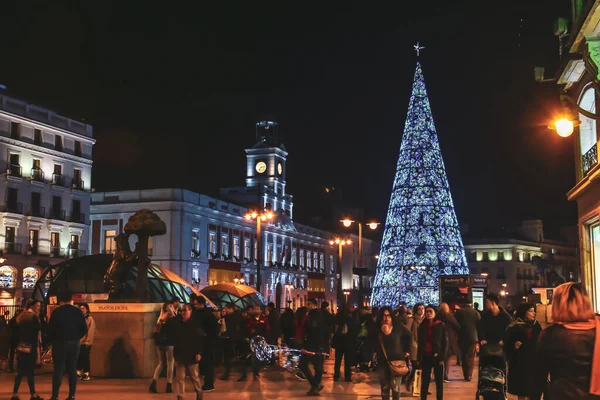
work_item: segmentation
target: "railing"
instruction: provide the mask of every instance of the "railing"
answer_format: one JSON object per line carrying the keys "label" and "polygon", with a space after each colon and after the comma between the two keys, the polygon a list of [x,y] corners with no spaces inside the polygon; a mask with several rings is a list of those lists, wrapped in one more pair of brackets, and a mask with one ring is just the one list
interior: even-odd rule
{"label": "railing", "polygon": [[73,179],[72,183],[72,187],[73,189],[82,190],[84,189],[84,181],[80,179],[79,180]]}
{"label": "railing", "polygon": [[21,243],[9,242],[5,242],[4,247],[4,252],[7,254],[20,254],[21,252]]}
{"label": "railing", "polygon": [[40,169],[32,168],[31,171],[31,179],[37,181],[43,182],[44,180],[44,171]]}
{"label": "railing", "polygon": [[71,213],[70,218],[70,222],[81,223],[79,224],[84,224],[86,223],[85,218],[85,214],[83,213]]}
{"label": "railing", "polygon": [[57,185],[63,187],[65,186],[65,176],[61,174],[53,173],[52,178],[52,183],[53,185]]}
{"label": "railing", "polygon": [[74,258],[86,256],[87,252],[85,250],[77,249],[70,249],[67,251],[69,258]]}
{"label": "railing", "polygon": [[7,174],[11,176],[18,177],[22,177],[22,168],[21,166],[16,164],[12,164],[8,163],[7,166]]}
{"label": "railing", "polygon": [[30,216],[39,217],[45,217],[45,208],[43,207],[36,207],[38,208],[31,207],[31,209],[29,213]]}
{"label": "railing", "polygon": [[52,246],[50,248],[49,256],[51,257],[60,258],[64,258],[65,256],[65,250],[60,247]]}
{"label": "railing", "polygon": [[50,211],[49,218],[51,219],[55,219],[65,221],[66,219],[66,212],[63,210],[59,210],[51,209]]}
{"label": "railing", "polygon": [[582,155],[582,167],[583,175],[585,176],[594,166],[598,164],[597,145],[598,144],[594,144],[586,153]]}
{"label": "railing", "polygon": [[17,314],[22,308],[21,306],[15,305],[0,305],[0,315],[5,315],[6,317],[7,322]]}
{"label": "railing", "polygon": [[12,203],[8,203],[1,207],[2,212],[9,212],[13,213],[22,214],[23,212],[23,203],[18,203],[10,202]]}
{"label": "railing", "polygon": [[32,246],[28,244],[25,247],[26,256],[27,255],[37,255],[40,253],[39,248],[39,244]]}

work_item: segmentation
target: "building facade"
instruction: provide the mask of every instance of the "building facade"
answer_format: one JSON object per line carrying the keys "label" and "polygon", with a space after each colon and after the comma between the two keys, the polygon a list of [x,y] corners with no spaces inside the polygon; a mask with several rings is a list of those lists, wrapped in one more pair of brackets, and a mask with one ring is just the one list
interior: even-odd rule
{"label": "building facade", "polygon": [[1,261],[0,266],[0,305],[17,305],[31,294],[35,283],[45,265],[85,254],[88,247],[88,224],[90,203],[93,137],[92,126],[57,114],[53,111],[4,95],[0,92],[0,170],[2,174],[0,188],[0,220],[2,224],[0,238]]}
{"label": "building facade", "polygon": [[533,288],[544,287],[554,287],[563,282],[578,280],[579,260],[576,241],[570,242],[566,239],[554,240],[545,237],[542,221],[538,220],[523,221],[519,228],[512,231],[479,235],[467,233],[464,238],[466,252],[473,283],[473,298],[483,307],[482,300],[488,292],[497,294],[508,303],[513,299],[515,303],[519,303],[522,298],[531,295]]}
{"label": "building facade", "polygon": [[[167,234],[151,238],[150,249],[152,261],[175,272],[198,288],[217,283],[241,281],[252,286],[256,286],[257,260],[261,260],[261,292],[266,301],[272,301],[278,306],[295,308],[305,305],[309,297],[326,300],[332,305],[337,305],[338,247],[329,245],[335,234],[293,221],[293,197],[286,193],[285,170],[288,152],[278,143],[276,122],[263,121],[257,124],[257,142],[252,148],[246,149],[246,186],[221,189],[219,199],[181,189],[138,190],[92,194],[90,250],[92,254],[115,251],[114,238],[121,231],[128,218],[140,209],[145,208],[155,212],[167,224]],[[358,290],[358,276],[352,274],[359,258],[357,235],[350,235],[351,245],[342,251],[342,289],[351,291]],[[258,249],[256,222],[243,217],[251,210],[271,209],[275,218],[262,224],[261,234],[262,246]],[[365,265],[374,267],[374,257],[377,253],[378,243],[363,237],[363,258]],[[370,292],[370,278],[364,276],[365,292]],[[129,245],[133,248],[137,238],[131,237]]]}
{"label": "building facade", "polygon": [[600,88],[598,84],[600,63],[600,0],[572,0],[572,18],[570,22],[564,19],[558,19],[556,26],[556,34],[566,38],[560,65],[556,75],[557,82],[561,89],[561,99],[565,108],[565,113],[569,119],[581,122],[574,130],[574,144],[576,171],[576,184],[567,194],[569,200],[578,202],[578,220],[580,243],[581,281],[589,293],[596,311],[600,311],[600,181],[597,179],[600,173],[600,166],[598,162],[598,120],[600,116],[596,105]]}

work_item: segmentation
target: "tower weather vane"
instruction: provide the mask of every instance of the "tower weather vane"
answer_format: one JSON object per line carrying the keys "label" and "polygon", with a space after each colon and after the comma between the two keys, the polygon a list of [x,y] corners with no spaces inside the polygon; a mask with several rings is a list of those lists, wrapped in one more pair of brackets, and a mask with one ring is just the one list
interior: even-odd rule
{"label": "tower weather vane", "polygon": [[416,45],[413,46],[416,52],[418,58],[420,55],[420,51],[424,49],[426,47],[420,46],[419,42],[417,42]]}

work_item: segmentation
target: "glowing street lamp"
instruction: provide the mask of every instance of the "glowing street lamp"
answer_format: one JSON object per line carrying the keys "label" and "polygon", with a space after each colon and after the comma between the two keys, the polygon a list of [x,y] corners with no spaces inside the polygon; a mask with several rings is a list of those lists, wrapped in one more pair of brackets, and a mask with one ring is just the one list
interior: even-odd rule
{"label": "glowing street lamp", "polygon": [[337,285],[338,301],[338,305],[341,304],[342,288],[342,251],[344,245],[349,245],[353,242],[351,240],[343,239],[337,237],[329,241],[330,245],[335,246],[333,245],[338,245],[338,261],[337,266],[338,280]]}
{"label": "glowing street lamp", "polygon": [[256,288],[259,293],[261,290],[261,275],[260,271],[261,265],[262,244],[261,227],[261,221],[265,222],[272,219],[274,216],[273,212],[269,210],[265,210],[260,213],[256,211],[250,211],[243,216],[247,221],[256,220],[257,228],[257,248],[256,265],[257,263],[256,272]]}

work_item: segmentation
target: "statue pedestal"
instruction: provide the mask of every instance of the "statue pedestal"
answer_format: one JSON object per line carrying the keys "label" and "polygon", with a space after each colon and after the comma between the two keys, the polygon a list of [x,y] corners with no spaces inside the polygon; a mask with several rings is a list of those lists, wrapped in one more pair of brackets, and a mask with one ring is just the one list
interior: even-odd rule
{"label": "statue pedestal", "polygon": [[100,303],[90,303],[90,312],[96,322],[96,329],[91,356],[91,372],[94,377],[117,378],[151,378],[158,361],[156,348],[152,337],[153,329],[158,318],[162,303],[110,302],[102,302]]}

